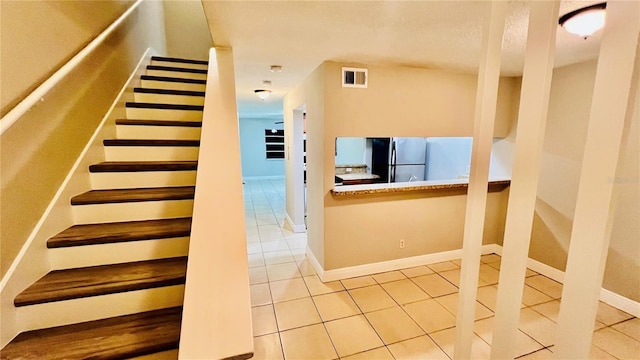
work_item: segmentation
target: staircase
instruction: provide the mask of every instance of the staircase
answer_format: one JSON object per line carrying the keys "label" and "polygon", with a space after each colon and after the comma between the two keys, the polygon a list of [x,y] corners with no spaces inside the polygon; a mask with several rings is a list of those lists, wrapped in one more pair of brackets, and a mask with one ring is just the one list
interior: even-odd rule
{"label": "staircase", "polygon": [[48,253],[53,270],[25,289],[14,299],[24,331],[0,351],[0,359],[117,359],[141,357],[176,358],[179,338],[187,258],[207,69],[207,62],[154,56],[141,79],[141,87],[134,89],[134,102],[126,102],[126,118],[116,120],[116,139],[104,139],[105,162],[89,166],[92,190],[70,198],[75,224],[49,239],[47,243]]}

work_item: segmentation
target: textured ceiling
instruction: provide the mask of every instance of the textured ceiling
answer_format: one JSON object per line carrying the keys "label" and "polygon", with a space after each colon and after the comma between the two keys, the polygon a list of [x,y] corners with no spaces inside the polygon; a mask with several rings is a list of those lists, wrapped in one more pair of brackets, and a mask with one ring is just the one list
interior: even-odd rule
{"label": "textured ceiling", "polygon": [[[204,5],[215,46],[232,46],[234,53],[239,112],[241,117],[281,118],[283,96],[325,60],[382,65],[394,65],[440,69],[471,73],[477,72],[480,49],[482,20],[489,14],[490,5],[489,1],[214,1],[204,0]],[[528,1],[510,1],[503,44],[502,75],[515,76],[522,74],[527,31]],[[597,58],[601,34],[597,34],[585,40],[558,28],[555,61],[556,67]],[[595,1],[562,1],[559,15],[599,2]],[[262,103],[253,93],[254,89],[263,88],[262,80],[272,80],[272,96]],[[283,73],[269,72],[269,65],[283,65]]]}

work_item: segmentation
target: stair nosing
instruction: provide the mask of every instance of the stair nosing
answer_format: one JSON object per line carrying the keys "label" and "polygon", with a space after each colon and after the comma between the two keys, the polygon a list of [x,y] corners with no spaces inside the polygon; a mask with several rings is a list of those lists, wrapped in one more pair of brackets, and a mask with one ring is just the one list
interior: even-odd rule
{"label": "stair nosing", "polygon": [[151,109],[168,110],[198,111],[203,111],[205,106],[201,105],[175,104],[154,103],[143,102],[126,102],[125,105],[126,108]]}
{"label": "stair nosing", "polygon": [[156,94],[167,95],[178,95],[183,96],[204,97],[206,92],[202,91],[178,90],[165,89],[147,88],[143,88],[137,87],[132,90],[136,93]]}
{"label": "stair nosing", "polygon": [[[135,203],[140,202],[166,201],[187,200],[194,200],[195,186],[176,186],[174,187],[131,188],[121,189],[114,189],[92,190],[86,192],[75,196],[71,198],[71,205],[75,206],[107,204]],[[153,196],[153,194],[162,191],[160,190],[175,191],[173,194],[160,194]],[[116,194],[120,194],[120,196],[115,195],[111,198],[98,196],[101,194],[106,194],[111,193]],[[127,193],[133,194],[132,197],[123,196]],[[139,193],[134,198],[135,193]]]}
{"label": "stair nosing", "polygon": [[202,121],[192,121],[170,120],[163,120],[141,119],[116,119],[116,125],[131,126],[160,126],[193,127],[202,127]]}
{"label": "stair nosing", "polygon": [[201,141],[197,140],[161,140],[153,139],[155,140],[145,139],[103,139],[103,146],[132,146],[137,147],[141,146],[156,147],[199,147]]}
{"label": "stair nosing", "polygon": [[141,75],[141,80],[154,81],[172,82],[177,83],[186,83],[193,84],[206,85],[206,80],[194,79],[183,78],[173,77],[158,76],[148,75]]}
{"label": "stair nosing", "polygon": [[203,69],[184,68],[167,66],[159,65],[149,65],[145,68],[148,70],[162,71],[177,72],[187,73],[198,74],[207,74],[207,70]]}
{"label": "stair nosing", "polygon": [[[187,256],[175,257],[114,264],[92,266],[51,271],[15,297],[14,300],[14,306],[18,307],[49,303],[61,301],[77,299],[135,291],[165,287],[184,284],[186,277],[186,266]],[[48,296],[20,296],[47,276],[56,276],[60,274],[67,273],[80,272],[85,273],[92,270],[111,269],[126,271],[124,268],[142,264],[177,262],[184,261],[185,271],[183,275],[171,277],[155,281],[151,278],[129,279],[120,283],[116,281],[110,283],[100,284],[92,284],[82,283],[86,286],[73,286],[77,293],[71,293],[59,291],[57,295],[55,291],[48,292]]]}
{"label": "stair nosing", "polygon": [[139,172],[176,171],[193,171],[197,170],[197,161],[192,161],[107,161],[90,165],[89,170],[90,173]]}
{"label": "stair nosing", "polygon": [[208,65],[208,61],[204,60],[196,60],[180,58],[170,57],[157,56],[153,56],[152,55],[151,60],[169,62],[183,63],[190,64],[204,65]]}

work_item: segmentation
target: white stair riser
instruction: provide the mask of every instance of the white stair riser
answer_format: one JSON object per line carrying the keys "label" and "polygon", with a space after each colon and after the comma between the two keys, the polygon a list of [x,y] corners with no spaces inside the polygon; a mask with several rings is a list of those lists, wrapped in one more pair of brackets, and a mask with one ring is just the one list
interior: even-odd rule
{"label": "white stair riser", "polygon": [[191,79],[206,80],[207,74],[192,73],[186,72],[173,71],[161,70],[157,70],[147,69],[146,72],[147,75],[156,76],[172,77],[185,78]]}
{"label": "white stair riser", "polygon": [[122,172],[100,173],[90,173],[92,189],[114,189],[133,188],[154,187],[177,186],[190,186],[195,185],[196,170],[190,171],[160,171],[138,172]]}
{"label": "white stair riser", "polygon": [[181,68],[196,69],[207,70],[207,65],[193,64],[174,62],[160,61],[156,60],[152,60],[151,65],[161,66],[174,67]]}
{"label": "white stair riser", "polygon": [[202,121],[203,111],[185,110],[152,109],[127,107],[126,110],[126,115],[128,119],[141,119],[164,120],[173,120],[196,121]]}
{"label": "white stair riser", "polygon": [[184,256],[188,256],[189,241],[189,237],[156,239],[116,243],[90,245],[49,249],[49,256],[51,263],[52,269],[65,269],[126,262],[130,262]]}
{"label": "white stair riser", "polygon": [[143,146],[105,146],[105,156],[107,161],[179,161],[198,160],[199,147],[165,147]]}
{"label": "white stair riser", "polygon": [[72,205],[74,218],[76,224],[85,224],[113,222],[143,220],[180,217],[187,217],[192,215],[193,204],[193,200],[188,200],[149,201],[141,202],[120,203],[104,204],[80,205]]}
{"label": "white stair riser", "polygon": [[39,329],[124,315],[147,311],[156,310],[170,307],[181,306],[184,293],[184,284],[165,287],[98,296],[47,303],[27,306],[17,308],[19,322],[23,331]]}
{"label": "white stair riser", "polygon": [[174,360],[178,359],[178,350],[168,350],[170,351],[165,351],[157,353],[131,358],[128,360]]}
{"label": "white stair riser", "polygon": [[152,80],[141,80],[141,87],[145,88],[156,89],[180,90],[195,91],[205,91],[206,85],[204,84],[199,84],[176,82],[172,82]]}
{"label": "white stair riser", "polygon": [[163,126],[116,125],[117,139],[147,139],[178,140],[200,140],[201,127],[185,127]]}
{"label": "white stair riser", "polygon": [[198,105],[202,106],[204,103],[204,97],[202,96],[173,95],[167,94],[160,94],[150,93],[134,92],[134,99],[136,102],[153,103],[173,104],[194,105]]}

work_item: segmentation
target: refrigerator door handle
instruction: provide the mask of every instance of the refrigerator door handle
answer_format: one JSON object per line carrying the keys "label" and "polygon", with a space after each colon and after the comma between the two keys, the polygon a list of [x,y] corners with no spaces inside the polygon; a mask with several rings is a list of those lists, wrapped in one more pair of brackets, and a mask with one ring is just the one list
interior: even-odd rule
{"label": "refrigerator door handle", "polygon": [[396,172],[396,146],[395,141],[392,142],[391,159],[391,181],[389,182],[395,182]]}

